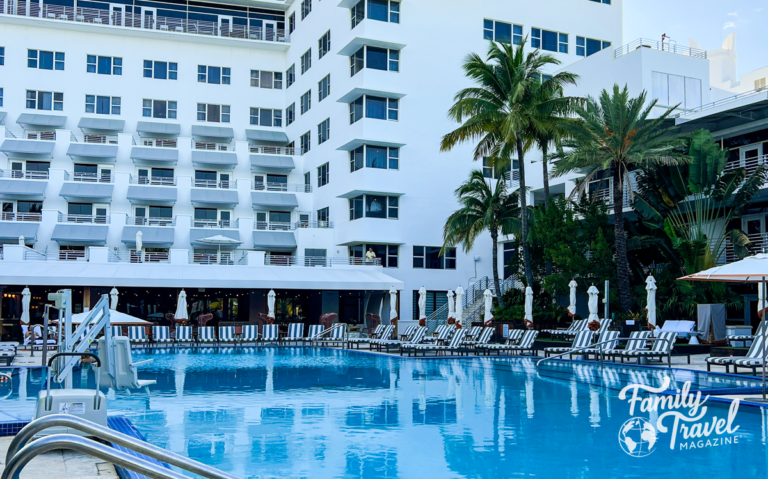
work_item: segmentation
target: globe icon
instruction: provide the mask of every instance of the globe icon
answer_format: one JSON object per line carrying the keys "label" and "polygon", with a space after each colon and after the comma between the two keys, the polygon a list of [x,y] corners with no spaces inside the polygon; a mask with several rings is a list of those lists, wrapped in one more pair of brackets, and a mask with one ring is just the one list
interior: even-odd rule
{"label": "globe icon", "polygon": [[629,455],[633,457],[645,457],[651,454],[655,449],[657,438],[657,431],[648,419],[638,417],[627,420],[620,429],[618,439],[623,450]]}

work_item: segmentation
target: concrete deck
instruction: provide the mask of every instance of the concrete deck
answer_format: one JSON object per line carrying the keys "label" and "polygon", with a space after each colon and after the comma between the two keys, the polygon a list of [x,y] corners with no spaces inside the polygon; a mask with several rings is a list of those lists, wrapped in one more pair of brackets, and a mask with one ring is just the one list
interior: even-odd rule
{"label": "concrete deck", "polygon": [[[113,465],[74,451],[59,450],[43,454],[29,462],[20,475],[20,479],[38,479],[45,478],[68,479],[88,479],[119,478]],[[0,473],[4,470],[6,453],[13,437],[0,437]]]}

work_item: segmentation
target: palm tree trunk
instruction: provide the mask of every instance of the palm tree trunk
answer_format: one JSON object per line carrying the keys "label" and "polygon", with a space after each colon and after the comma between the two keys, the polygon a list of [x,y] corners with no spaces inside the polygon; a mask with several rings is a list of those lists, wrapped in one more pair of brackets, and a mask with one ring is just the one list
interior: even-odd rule
{"label": "palm tree trunk", "polygon": [[498,230],[494,228],[490,231],[493,243],[492,248],[493,274],[494,286],[497,298],[498,305],[503,308],[504,306],[500,287],[500,283],[498,271]]}
{"label": "palm tree trunk", "polygon": [[550,200],[549,199],[550,194],[549,191],[548,166],[547,156],[548,150],[548,146],[546,142],[541,145],[542,153],[543,175],[543,186],[545,198],[545,207],[548,209]]}
{"label": "palm tree trunk", "polygon": [[523,257],[526,280],[528,286],[532,286],[533,281],[529,249],[527,241],[528,231],[527,191],[525,179],[524,150],[522,140],[518,135],[516,142],[518,152],[519,170],[519,184],[521,212],[521,241],[523,252]]}
{"label": "palm tree trunk", "polygon": [[621,311],[624,313],[630,312],[632,304],[630,288],[629,271],[626,238],[624,227],[623,208],[623,176],[621,172],[618,168],[614,168],[613,177],[613,195],[615,243],[617,266],[617,274]]}

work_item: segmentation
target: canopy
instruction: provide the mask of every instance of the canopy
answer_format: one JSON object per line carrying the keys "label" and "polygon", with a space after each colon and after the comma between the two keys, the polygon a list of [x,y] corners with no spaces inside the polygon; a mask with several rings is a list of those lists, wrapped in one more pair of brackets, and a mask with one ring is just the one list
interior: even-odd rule
{"label": "canopy", "polygon": [[[148,326],[152,324],[151,322],[145,321],[130,315],[116,311],[110,311],[110,324],[116,326]],[[89,312],[85,312],[72,315],[72,324],[81,324],[86,318]]]}
{"label": "canopy", "polygon": [[758,283],[763,281],[763,277],[768,278],[768,253],[762,253],[752,256],[750,256],[739,261],[724,265],[715,267],[693,274],[682,277],[677,279],[691,281],[739,282]]}
{"label": "canopy", "polygon": [[198,238],[197,242],[215,245],[230,245],[241,244],[241,241],[226,236],[220,235],[215,235],[215,236],[199,239]]}
{"label": "canopy", "polygon": [[598,306],[599,298],[598,300],[599,291],[593,284],[588,290],[589,299],[588,302],[588,307],[589,311],[588,322],[599,321],[598,310]]}

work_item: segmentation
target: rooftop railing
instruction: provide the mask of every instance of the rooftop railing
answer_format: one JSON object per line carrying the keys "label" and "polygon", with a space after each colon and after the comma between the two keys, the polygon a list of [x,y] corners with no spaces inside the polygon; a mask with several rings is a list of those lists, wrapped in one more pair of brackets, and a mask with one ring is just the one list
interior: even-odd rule
{"label": "rooftop railing", "polygon": [[111,14],[109,9],[65,6],[17,0],[3,2],[0,6],[0,14],[14,15],[103,26],[122,27],[173,33],[183,33],[226,38],[282,43],[290,43],[290,37],[285,30],[264,27],[229,23],[150,15],[130,12],[115,12]]}
{"label": "rooftop railing", "polygon": [[617,58],[636,50],[644,48],[672,53],[702,59],[707,59],[707,52],[695,48],[678,46],[674,41],[664,41],[664,42],[648,39],[641,38],[620,47],[614,49],[614,58]]}
{"label": "rooftop railing", "polygon": [[768,93],[768,88],[761,88],[759,89],[753,90],[708,103],[695,108],[688,109],[676,115],[676,117],[684,117],[705,110],[713,108],[746,98]]}
{"label": "rooftop railing", "polygon": [[311,192],[311,185],[293,183],[261,182],[253,181],[251,184],[252,190],[257,191],[289,192]]}
{"label": "rooftop railing", "polygon": [[280,155],[291,156],[295,156],[295,148],[291,147],[254,145],[250,147],[250,153]]}
{"label": "rooftop railing", "polygon": [[364,258],[350,257],[333,257],[311,256],[265,255],[265,265],[276,266],[292,266],[315,267],[331,267],[334,265],[350,265],[373,266],[381,266],[381,258],[376,258],[369,261]]}

